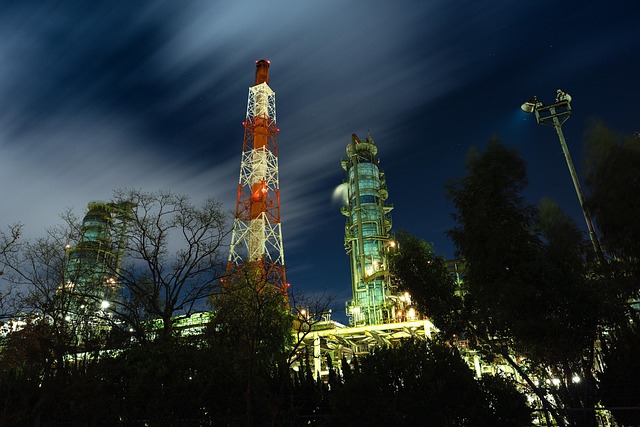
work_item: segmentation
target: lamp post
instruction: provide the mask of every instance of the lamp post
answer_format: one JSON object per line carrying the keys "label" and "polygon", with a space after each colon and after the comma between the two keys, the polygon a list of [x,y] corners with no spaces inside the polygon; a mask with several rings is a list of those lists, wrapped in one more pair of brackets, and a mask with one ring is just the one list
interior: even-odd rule
{"label": "lamp post", "polygon": [[593,247],[597,257],[600,261],[604,259],[602,250],[588,209],[584,204],[584,199],[580,184],[568,149],[561,126],[567,121],[571,114],[571,105],[570,107],[571,96],[558,88],[555,103],[545,106],[534,97],[522,104],[521,109],[527,113],[535,113],[536,119],[538,124],[553,126],[557,132],[560,142],[582,211]]}

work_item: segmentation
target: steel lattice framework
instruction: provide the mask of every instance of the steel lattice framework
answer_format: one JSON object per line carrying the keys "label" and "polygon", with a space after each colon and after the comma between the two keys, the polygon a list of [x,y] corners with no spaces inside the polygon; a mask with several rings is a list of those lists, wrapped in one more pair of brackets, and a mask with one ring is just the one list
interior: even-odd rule
{"label": "steel lattice framework", "polygon": [[249,88],[244,137],[240,171],[236,209],[230,250],[228,262],[230,267],[237,266],[247,262],[261,263],[269,282],[278,288],[285,289],[286,285],[284,262],[284,255],[280,215],[280,195],[278,171],[278,155],[275,98],[275,93],[268,85],[268,61],[257,61],[256,84]]}

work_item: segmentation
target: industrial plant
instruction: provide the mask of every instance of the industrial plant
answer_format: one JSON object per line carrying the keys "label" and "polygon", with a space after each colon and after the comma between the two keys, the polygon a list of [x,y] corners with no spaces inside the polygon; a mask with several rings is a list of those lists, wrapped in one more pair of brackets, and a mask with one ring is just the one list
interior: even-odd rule
{"label": "industrial plant", "polygon": [[[295,315],[315,315],[321,319],[301,336],[302,344],[313,349],[315,374],[326,374],[323,361],[327,354],[335,361],[358,354],[366,354],[376,346],[389,344],[406,338],[430,336],[434,326],[415,311],[408,293],[395,287],[389,268],[389,256],[398,249],[391,230],[392,225],[390,213],[394,207],[386,201],[389,195],[374,139],[370,134],[363,140],[353,133],[346,147],[346,158],[340,162],[347,175],[341,187],[346,191],[341,213],[346,217],[344,233],[345,250],[350,264],[352,297],[345,305],[349,325],[344,325],[332,320],[330,312],[308,313],[308,307],[289,307]],[[280,212],[280,196],[275,93],[269,85],[269,60],[258,60],[256,64],[254,85],[249,88],[235,210],[227,264],[228,276],[243,266],[249,266],[271,285],[287,296],[288,284],[286,278],[283,237]],[[118,274],[127,240],[127,226],[135,206],[132,202],[112,203],[95,201],[88,204],[88,210],[83,220],[77,245],[66,247],[67,264],[63,281],[58,288],[59,298],[65,300],[67,316],[89,318],[96,324],[109,312],[108,308],[118,297]],[[197,313],[186,318],[178,316],[174,324],[186,335],[197,334],[210,319],[209,313]]]}

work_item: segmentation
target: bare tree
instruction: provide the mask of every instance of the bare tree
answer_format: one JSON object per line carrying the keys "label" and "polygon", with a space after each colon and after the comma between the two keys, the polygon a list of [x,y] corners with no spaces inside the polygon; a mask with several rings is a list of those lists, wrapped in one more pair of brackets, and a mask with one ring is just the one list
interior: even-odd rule
{"label": "bare tree", "polygon": [[[70,210],[62,214],[62,225],[46,231],[45,236],[37,239],[20,239],[20,226],[10,227],[8,232],[0,232],[0,266],[3,289],[0,304],[6,301],[4,287],[19,290],[13,294],[16,302],[7,316],[24,319],[21,330],[11,333],[2,354],[14,354],[13,365],[3,367],[5,373],[9,371],[21,372],[16,388],[27,383],[29,391],[23,398],[23,413],[37,426],[48,408],[58,400],[60,390],[76,371],[82,374],[90,362],[98,360],[98,351],[108,348],[106,339],[121,331],[111,326],[137,325],[139,336],[162,320],[161,336],[171,336],[173,317],[179,313],[190,313],[214,291],[219,277],[224,271],[221,248],[227,233],[225,215],[216,201],[208,200],[199,208],[194,207],[186,197],[165,193],[144,193],[140,191],[123,190],[115,193],[115,202],[99,203],[97,211],[90,210],[82,222]],[[122,206],[133,207],[127,213]]]}
{"label": "bare tree", "polygon": [[[19,374],[14,378],[25,392],[21,399],[22,410],[34,425],[39,425],[45,406],[56,400],[61,380],[69,375],[72,370],[79,369],[87,362],[90,338],[88,334],[94,335],[95,330],[89,327],[89,317],[78,315],[75,311],[78,296],[67,284],[66,276],[68,263],[67,245],[77,238],[76,228],[69,228],[66,224],[48,230],[43,238],[18,240],[19,232],[13,234],[13,238],[8,240],[6,235],[2,237],[4,250],[1,257],[6,271],[3,276],[8,284],[15,290],[11,315],[12,319],[20,322],[20,327],[9,335],[3,353],[8,364],[3,367]],[[69,355],[75,357],[75,361],[70,363]],[[11,242],[10,247],[5,244]]]}
{"label": "bare tree", "polygon": [[151,193],[130,189],[115,190],[114,203],[119,204],[129,203],[133,208],[128,216],[123,244],[123,264],[115,274],[120,285],[120,297],[113,302],[113,310],[127,320],[138,333],[141,340],[152,318],[162,320],[160,336],[166,338],[171,336],[173,329],[173,318],[178,314],[191,314],[214,293],[220,278],[224,275],[223,246],[230,229],[227,225],[227,215],[218,201],[209,198],[199,207],[194,206],[187,196],[164,192]]}
{"label": "bare tree", "polygon": [[[0,229],[0,277],[5,275],[4,267],[6,258],[10,256],[16,249],[17,243],[22,231],[22,225],[18,223],[8,226],[6,231]],[[16,291],[10,282],[1,277],[0,280],[0,320],[10,318],[15,314],[16,308]]]}
{"label": "bare tree", "polygon": [[305,346],[310,334],[321,324],[327,325],[327,320],[330,316],[331,311],[329,309],[335,298],[333,294],[327,294],[326,291],[320,294],[313,293],[309,294],[298,292],[289,292],[289,301],[294,318],[293,323],[293,340],[288,350],[287,359],[289,367],[300,360],[301,351]]}

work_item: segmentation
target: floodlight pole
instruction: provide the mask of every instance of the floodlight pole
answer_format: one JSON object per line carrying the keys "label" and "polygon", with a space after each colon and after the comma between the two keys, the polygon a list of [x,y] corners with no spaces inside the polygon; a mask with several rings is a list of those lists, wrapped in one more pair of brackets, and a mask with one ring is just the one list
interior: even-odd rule
{"label": "floodlight pole", "polygon": [[539,103],[536,104],[534,110],[538,124],[553,126],[558,134],[561,146],[575,189],[587,227],[592,244],[598,260],[604,260],[603,253],[588,209],[585,205],[582,190],[566,142],[562,129],[562,125],[567,121],[571,114],[571,108],[569,99],[562,99],[551,105],[547,106],[543,106]]}

